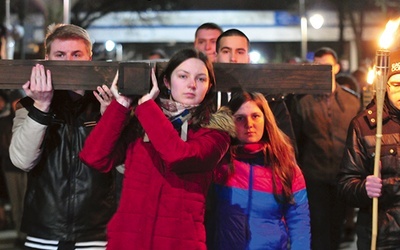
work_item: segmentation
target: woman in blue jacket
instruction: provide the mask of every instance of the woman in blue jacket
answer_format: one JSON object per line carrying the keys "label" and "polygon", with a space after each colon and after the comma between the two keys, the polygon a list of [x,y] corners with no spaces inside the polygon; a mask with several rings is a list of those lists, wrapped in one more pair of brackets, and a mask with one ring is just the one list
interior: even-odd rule
{"label": "woman in blue jacket", "polygon": [[307,194],[304,179],[301,171],[297,165],[294,152],[289,139],[277,126],[275,119],[263,95],[259,93],[240,92],[233,94],[231,101],[227,105],[232,112],[234,118],[237,136],[236,141],[231,146],[230,151],[224,158],[215,172],[213,195],[214,199],[212,217],[213,225],[209,235],[212,249],[299,249],[303,250],[310,249],[310,226]]}

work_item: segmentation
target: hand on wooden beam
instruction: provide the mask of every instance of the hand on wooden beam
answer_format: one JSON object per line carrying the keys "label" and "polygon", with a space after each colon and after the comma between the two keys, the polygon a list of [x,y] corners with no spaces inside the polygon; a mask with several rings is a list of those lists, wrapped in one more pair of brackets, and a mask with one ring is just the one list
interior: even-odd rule
{"label": "hand on wooden beam", "polygon": [[124,107],[129,108],[133,100],[128,97],[121,94],[118,89],[118,82],[119,74],[118,70],[114,78],[113,82],[111,86],[111,91],[117,102],[124,106]]}
{"label": "hand on wooden beam", "polygon": [[36,64],[32,69],[30,79],[22,86],[24,91],[25,91],[26,95],[33,99],[34,103],[33,105],[38,109],[43,112],[49,112],[50,106],[53,96],[54,91],[52,84],[51,73],[49,69],[45,70],[44,65]]}
{"label": "hand on wooden beam", "polygon": [[157,79],[156,77],[154,68],[152,68],[151,75],[152,83],[152,87],[149,93],[142,96],[143,97],[139,99],[138,103],[139,105],[146,101],[151,99],[155,100],[159,94],[160,92],[158,85]]}
{"label": "hand on wooden beam", "polygon": [[114,97],[110,89],[107,85],[103,84],[102,86],[98,86],[97,89],[97,91],[93,91],[93,93],[96,98],[99,102],[100,104],[100,111],[102,116],[106,109],[114,98]]}

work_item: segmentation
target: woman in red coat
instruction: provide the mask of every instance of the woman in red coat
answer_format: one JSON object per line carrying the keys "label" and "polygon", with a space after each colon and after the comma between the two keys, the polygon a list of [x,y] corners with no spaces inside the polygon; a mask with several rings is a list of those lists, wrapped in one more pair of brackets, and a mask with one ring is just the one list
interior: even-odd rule
{"label": "woman in red coat", "polygon": [[107,227],[108,241],[107,249],[121,250],[128,249],[206,249],[204,224],[205,198],[210,184],[213,169],[227,151],[230,143],[230,137],[226,130],[227,126],[234,132],[233,122],[229,113],[219,112],[212,115],[215,92],[215,80],[212,65],[204,54],[193,49],[186,49],[178,52],[171,58],[161,77],[163,83],[158,90],[156,76],[152,74],[153,86],[150,92],[139,99],[134,109],[134,116],[130,116],[132,99],[119,95],[115,79],[111,89],[115,98],[95,128],[87,139],[80,156],[85,163],[101,171],[106,172],[123,162],[125,166],[124,180],[119,208]]}

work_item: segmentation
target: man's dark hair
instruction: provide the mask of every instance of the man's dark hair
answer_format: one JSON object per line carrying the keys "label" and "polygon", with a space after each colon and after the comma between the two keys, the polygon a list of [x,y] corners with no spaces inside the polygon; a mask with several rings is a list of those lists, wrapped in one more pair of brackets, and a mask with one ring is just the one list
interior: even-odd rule
{"label": "man's dark hair", "polygon": [[353,92],[355,92],[351,94],[355,94],[358,98],[359,96],[360,88],[356,78],[351,75],[352,74],[341,73],[336,76],[336,82],[343,87],[345,87],[349,89]]}
{"label": "man's dark hair", "polygon": [[163,49],[156,49],[152,50],[149,54],[149,57],[154,55],[158,55],[160,59],[164,59],[168,58],[167,54],[166,53]]}
{"label": "man's dark hair", "polygon": [[220,40],[224,37],[235,36],[244,37],[247,41],[248,46],[248,50],[250,50],[250,42],[247,36],[241,31],[237,29],[229,29],[221,34],[218,38],[216,44],[216,50],[218,53],[220,46]]}
{"label": "man's dark hair", "polygon": [[321,57],[325,55],[332,55],[335,60],[336,64],[338,61],[338,57],[336,52],[332,49],[328,47],[322,47],[318,49],[317,49],[314,54],[314,58],[317,57]]}
{"label": "man's dark hair", "polygon": [[222,28],[218,25],[214,23],[210,22],[209,22],[201,24],[198,28],[197,28],[195,33],[195,37],[197,37],[198,33],[199,30],[204,29],[218,30],[222,33],[223,32]]}

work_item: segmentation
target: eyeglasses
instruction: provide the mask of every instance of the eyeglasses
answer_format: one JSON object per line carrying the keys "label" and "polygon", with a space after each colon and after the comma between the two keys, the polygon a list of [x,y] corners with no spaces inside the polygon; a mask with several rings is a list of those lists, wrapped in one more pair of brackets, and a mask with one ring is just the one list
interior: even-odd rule
{"label": "eyeglasses", "polygon": [[400,88],[400,82],[388,82],[387,84],[391,87],[396,88]]}

